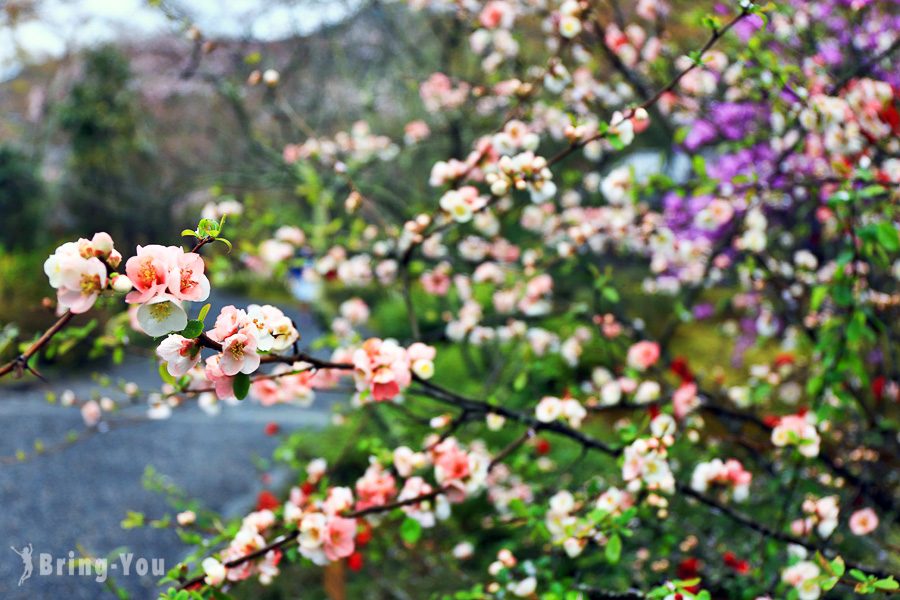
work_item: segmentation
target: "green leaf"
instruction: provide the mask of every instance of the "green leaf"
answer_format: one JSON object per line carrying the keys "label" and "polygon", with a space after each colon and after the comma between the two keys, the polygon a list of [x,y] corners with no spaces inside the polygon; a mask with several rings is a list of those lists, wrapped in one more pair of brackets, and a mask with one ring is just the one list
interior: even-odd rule
{"label": "green leaf", "polygon": [[858,569],[854,568],[849,571],[850,575],[855,579],[861,582],[865,582],[868,579],[865,573]]}
{"label": "green leaf", "polygon": [[810,302],[810,306],[811,310],[816,311],[819,309],[827,295],[828,290],[826,286],[820,285],[813,288],[811,295]]}
{"label": "green leaf", "polygon": [[627,145],[623,142],[618,134],[610,134],[606,137],[611,146],[616,150],[623,150]]}
{"label": "green leaf", "polygon": [[705,179],[707,176],[706,163],[704,158],[699,155],[695,155],[692,159],[692,163],[693,169],[698,176]]}
{"label": "green leaf", "polygon": [[845,564],[843,559],[839,556],[832,560],[830,564],[832,573],[836,576],[839,577],[843,576],[845,572]]}
{"label": "green leaf", "polygon": [[620,301],[620,296],[617,290],[613,288],[609,287],[604,287],[602,291],[602,295],[611,303],[616,303]]}
{"label": "green leaf", "polygon": [[878,242],[889,252],[897,252],[900,248],[900,237],[896,228],[892,222],[884,221],[877,224],[876,235]]}
{"label": "green leaf", "polygon": [[618,534],[614,534],[609,539],[605,547],[605,556],[610,563],[614,564],[618,562],[621,556],[622,546],[622,542],[620,537]]}
{"label": "green leaf", "polygon": [[410,518],[406,518],[402,523],[400,529],[400,535],[404,542],[408,544],[415,544],[420,539],[422,531],[421,525],[417,520]]}
{"label": "green leaf", "polygon": [[205,322],[205,319],[212,305],[208,303],[203,306],[199,312],[197,320],[201,322]]}
{"label": "green leaf", "polygon": [[144,515],[141,513],[133,511],[127,511],[126,517],[121,522],[121,527],[124,529],[130,529],[139,528],[144,526]]}
{"label": "green leaf", "polygon": [[233,389],[235,396],[238,400],[243,400],[248,394],[250,386],[250,379],[248,375],[243,373],[238,373],[235,377],[233,383]]}
{"label": "green leaf", "polygon": [[193,319],[189,320],[187,326],[180,333],[183,337],[191,339],[197,338],[204,330],[204,323],[200,320]]}
{"label": "green leaf", "polygon": [[231,252],[233,248],[232,243],[228,240],[224,238],[216,238],[216,242],[217,241],[221,242],[227,246],[229,254]]}
{"label": "green leaf", "polygon": [[900,586],[897,581],[892,578],[894,577],[890,577],[886,579],[882,579],[877,581],[873,584],[876,588],[884,590],[897,590]]}
{"label": "green leaf", "polygon": [[197,230],[198,237],[202,238],[207,237],[217,237],[220,231],[220,227],[219,223],[212,219],[205,218],[200,220]]}
{"label": "green leaf", "polygon": [[513,388],[515,391],[519,391],[523,390],[526,386],[528,382],[528,372],[524,371],[518,374],[513,383]]}
{"label": "green leaf", "polygon": [[197,232],[193,230],[188,229],[184,229],[181,233],[182,236],[188,236],[195,237],[197,236]]}

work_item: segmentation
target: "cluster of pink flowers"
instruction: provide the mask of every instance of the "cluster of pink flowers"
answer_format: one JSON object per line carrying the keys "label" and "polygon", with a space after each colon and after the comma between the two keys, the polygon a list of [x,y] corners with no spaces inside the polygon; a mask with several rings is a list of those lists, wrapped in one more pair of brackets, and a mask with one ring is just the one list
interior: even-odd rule
{"label": "cluster of pink flowers", "polygon": [[147,245],[137,247],[136,255],[128,259],[125,267],[126,273],[134,288],[126,297],[126,302],[139,305],[137,319],[143,331],[152,337],[158,337],[174,331],[181,331],[187,324],[187,314],[182,304],[186,301],[197,302],[208,299],[210,289],[209,281],[204,273],[205,267],[202,257],[198,254],[184,251],[180,246]]}
{"label": "cluster of pink flowers", "polygon": [[752,480],[752,473],[746,470],[740,462],[734,459],[723,461],[717,457],[710,461],[698,463],[693,472],[691,479],[691,488],[702,493],[706,493],[712,485],[723,486],[730,489],[733,499],[737,502],[744,502],[749,496],[750,485]]}
{"label": "cluster of pink flowers", "polygon": [[474,445],[467,450],[461,446],[455,438],[449,437],[439,443],[431,445],[430,456],[434,466],[435,479],[443,487],[448,490],[447,495],[450,500],[458,502],[482,489],[486,485],[490,461],[490,457],[485,449]]}
{"label": "cluster of pink flowers", "polygon": [[250,389],[252,396],[264,406],[271,406],[277,404],[293,404],[303,407],[309,407],[315,399],[315,389],[317,382],[318,372],[312,369],[305,363],[295,363],[291,365],[280,365],[271,370],[271,377],[261,378],[253,382]]}
{"label": "cluster of pink flowers", "polygon": [[354,502],[352,490],[346,487],[331,487],[326,491],[323,499],[321,495],[314,493],[315,487],[324,475],[326,464],[322,459],[312,460],[307,468],[308,479],[302,486],[292,488],[288,501],[284,504],[283,517],[286,524],[296,526],[299,532],[298,542],[300,554],[319,565],[324,565],[350,556],[355,550],[358,524],[355,518],[346,518],[341,514],[352,509]]}
{"label": "cluster of pink flowers", "polygon": [[807,498],[803,503],[804,518],[793,521],[791,525],[792,532],[796,535],[807,535],[815,531],[821,538],[828,538],[838,526],[839,510],[839,497],[833,495],[820,498]]}
{"label": "cluster of pink flowers", "polygon": [[246,311],[232,306],[224,307],[216,319],[215,326],[206,333],[209,339],[222,345],[222,352],[208,357],[205,362],[206,377],[214,386],[219,399],[233,396],[233,377],[239,373],[250,374],[257,370],[261,362],[260,352],[278,352],[288,349],[300,336],[292,322],[280,309],[269,305],[250,305]]}
{"label": "cluster of pink flowers", "polygon": [[440,72],[436,72],[420,85],[420,96],[428,112],[436,112],[449,110],[460,107],[465,102],[469,95],[470,88],[469,84],[462,82],[454,83],[448,76]]}
{"label": "cluster of pink flowers", "polygon": [[361,347],[353,352],[352,359],[357,390],[361,393],[361,398],[364,402],[369,397],[375,402],[393,399],[411,384],[413,373],[424,380],[430,378],[434,372],[435,348],[416,342],[407,349],[400,346],[396,341],[371,338],[363,343]]}
{"label": "cluster of pink flowers", "polygon": [[301,144],[287,144],[283,150],[283,159],[290,165],[302,160],[315,159],[324,164],[343,169],[342,161],[360,164],[376,160],[387,161],[393,159],[399,151],[398,146],[387,136],[373,134],[368,123],[364,121],[356,121],[348,132],[340,131],[332,138],[309,138]]}
{"label": "cluster of pink flowers", "polygon": [[60,314],[68,310],[74,314],[84,313],[92,307],[100,295],[108,286],[117,291],[124,292],[129,290],[128,282],[124,279],[120,282],[116,273],[108,277],[108,273],[119,265],[122,257],[114,248],[113,240],[106,232],[99,232],[90,240],[82,238],[75,242],[69,242],[62,245],[44,262],[44,271],[48,278],[51,286],[57,290],[58,310]]}
{"label": "cluster of pink flowers", "polygon": [[622,30],[614,22],[606,27],[604,36],[606,45],[620,58],[625,65],[632,67],[640,61],[651,61],[656,59],[662,48],[659,38],[652,36],[648,38],[645,30],[640,25],[633,23],[627,26]]}
{"label": "cluster of pink flowers", "polygon": [[782,417],[772,431],[771,440],[776,447],[784,447],[790,445],[796,446],[799,452],[806,457],[816,457],[819,453],[821,439],[815,425],[815,414],[808,412],[804,414],[790,415]]}
{"label": "cluster of pink flowers", "polygon": [[390,472],[385,470],[379,463],[373,462],[367,469],[363,476],[356,483],[356,491],[357,497],[356,508],[360,510],[386,504],[397,495],[396,480]]}
{"label": "cluster of pink flowers", "polygon": [[[276,515],[269,508],[249,513],[243,520],[240,528],[228,546],[222,552],[220,558],[210,557],[203,560],[201,566],[205,575],[205,583],[212,586],[218,586],[227,581],[234,582],[244,580],[252,576],[258,576],[260,582],[264,585],[271,583],[280,573],[278,566],[283,556],[282,550],[274,549],[266,552],[260,561],[248,561],[233,567],[226,567],[225,563],[241,558],[262,548],[267,544],[263,534],[271,532],[276,522]],[[192,519],[188,517],[185,521],[189,523]],[[184,516],[179,515],[183,521]]]}

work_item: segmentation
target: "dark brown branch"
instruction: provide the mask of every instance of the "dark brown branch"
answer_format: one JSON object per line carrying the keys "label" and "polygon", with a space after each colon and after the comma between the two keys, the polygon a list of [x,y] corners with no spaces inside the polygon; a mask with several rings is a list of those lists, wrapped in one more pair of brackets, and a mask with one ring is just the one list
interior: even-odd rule
{"label": "dark brown branch", "polygon": [[[266,364],[279,363],[292,364],[298,362],[305,362],[316,368],[321,369],[354,370],[354,365],[351,363],[340,363],[316,358],[304,352],[297,352],[289,355],[269,354],[261,357],[261,363]],[[201,346],[218,352],[222,352],[222,344],[211,339],[207,334],[203,333],[197,339]]]}
{"label": "dark brown branch", "polygon": [[51,327],[44,332],[39,339],[35,342],[23,353],[8,363],[0,367],[0,378],[15,370],[16,377],[21,377],[24,370],[34,371],[28,366],[29,359],[42,348],[61,330],[69,323],[74,316],[70,311],[66,311]]}

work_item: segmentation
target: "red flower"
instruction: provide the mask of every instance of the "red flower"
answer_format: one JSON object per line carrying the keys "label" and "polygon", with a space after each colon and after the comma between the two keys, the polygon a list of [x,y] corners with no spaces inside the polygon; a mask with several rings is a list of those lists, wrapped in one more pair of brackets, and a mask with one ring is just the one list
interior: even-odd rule
{"label": "red flower", "polygon": [[748,561],[742,559],[738,559],[734,553],[729,551],[724,553],[723,558],[725,565],[733,569],[738,573],[743,575],[749,573],[750,569],[750,566]]}
{"label": "red flower", "polygon": [[279,432],[280,428],[278,424],[273,422],[271,422],[265,425],[264,431],[266,435],[270,436],[274,436]]}
{"label": "red flower", "polygon": [[676,572],[679,579],[692,579],[697,577],[699,572],[700,564],[698,559],[694,557],[688,557],[681,561],[678,566]]}
{"label": "red flower", "polygon": [[872,380],[871,386],[871,390],[873,395],[877,401],[881,401],[883,397],[883,394],[886,383],[886,380],[884,376],[878,376]]}
{"label": "red flower", "polygon": [[794,356],[790,353],[781,353],[776,356],[774,363],[776,368],[780,367],[794,364]]}
{"label": "red flower", "polygon": [[780,421],[780,417],[773,415],[767,415],[762,418],[762,423],[771,429],[777,426]]}
{"label": "red flower", "polygon": [[547,440],[543,438],[538,438],[535,442],[535,446],[536,452],[540,455],[545,455],[550,452],[551,446]]}
{"label": "red flower", "polygon": [[348,567],[355,572],[361,570],[363,566],[363,559],[362,554],[358,552],[355,552],[349,556],[347,560]]}
{"label": "red flower", "polygon": [[694,377],[690,369],[686,358],[679,356],[670,363],[670,370],[682,380],[682,383],[690,383],[694,381]]}
{"label": "red flower", "polygon": [[279,506],[279,502],[276,496],[271,492],[267,490],[263,490],[258,494],[256,509],[258,511],[267,509],[272,510]]}

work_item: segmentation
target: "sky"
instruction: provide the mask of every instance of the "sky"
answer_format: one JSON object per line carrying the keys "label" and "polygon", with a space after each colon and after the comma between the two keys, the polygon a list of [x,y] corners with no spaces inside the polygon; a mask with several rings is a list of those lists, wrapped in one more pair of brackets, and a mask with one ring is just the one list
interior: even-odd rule
{"label": "sky", "polygon": [[[177,24],[169,21],[159,9],[150,7],[146,0],[43,0],[39,18],[21,25],[13,31],[0,27],[0,73],[15,70],[16,46],[23,48],[31,57],[48,58],[61,55],[67,47],[80,47],[114,39],[124,36],[149,35],[157,32],[177,30]],[[308,33],[322,24],[337,21],[347,13],[346,2],[336,1],[319,2],[314,6],[305,5],[301,2],[274,3],[267,0],[180,0],[179,5],[188,8],[195,23],[209,36],[236,36],[249,34],[258,39],[279,39],[295,33]]]}

